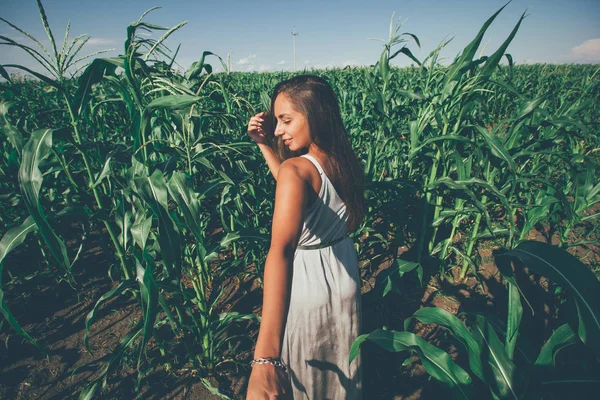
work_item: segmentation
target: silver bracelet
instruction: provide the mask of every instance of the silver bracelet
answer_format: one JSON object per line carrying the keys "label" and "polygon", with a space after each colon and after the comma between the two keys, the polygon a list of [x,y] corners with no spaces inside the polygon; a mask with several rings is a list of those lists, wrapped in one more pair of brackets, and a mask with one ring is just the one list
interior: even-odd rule
{"label": "silver bracelet", "polygon": [[285,364],[279,359],[275,359],[268,357],[266,358],[261,358],[255,359],[250,362],[250,366],[252,367],[256,364],[271,364],[280,368],[285,372],[287,372],[287,368]]}

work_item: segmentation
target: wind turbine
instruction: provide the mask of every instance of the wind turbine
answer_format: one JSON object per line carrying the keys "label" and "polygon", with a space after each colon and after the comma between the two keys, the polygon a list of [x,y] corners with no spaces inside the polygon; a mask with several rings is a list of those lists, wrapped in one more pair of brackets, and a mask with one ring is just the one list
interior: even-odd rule
{"label": "wind turbine", "polygon": [[293,38],[293,50],[294,68],[294,73],[296,70],[296,37],[298,34],[299,33],[295,32],[295,25],[292,32]]}

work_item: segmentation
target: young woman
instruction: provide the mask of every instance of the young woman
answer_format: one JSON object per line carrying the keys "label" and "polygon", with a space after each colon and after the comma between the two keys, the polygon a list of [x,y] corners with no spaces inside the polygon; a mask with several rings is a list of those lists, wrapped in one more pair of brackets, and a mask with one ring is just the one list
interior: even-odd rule
{"label": "young woman", "polygon": [[354,154],[343,125],[336,96],[327,82],[320,77],[303,75],[278,83],[272,96],[270,113],[260,113],[250,118],[247,134],[259,145],[272,174],[277,181],[271,243],[265,266],[262,316],[247,393],[247,400],[282,398],[305,399],[361,399],[361,379],[360,356],[349,363],[350,346],[361,332],[360,277],[353,241],[346,235],[358,227],[363,217],[363,181],[362,166]]}

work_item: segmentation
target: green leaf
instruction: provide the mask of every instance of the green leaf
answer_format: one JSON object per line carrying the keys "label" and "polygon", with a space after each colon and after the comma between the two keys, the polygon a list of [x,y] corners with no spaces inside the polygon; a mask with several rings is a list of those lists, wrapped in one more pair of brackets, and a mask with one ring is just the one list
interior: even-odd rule
{"label": "green leaf", "polygon": [[48,246],[52,255],[65,272],[72,283],[72,278],[70,268],[70,263],[67,254],[66,247],[62,241],[50,226],[48,222],[40,201],[39,196],[43,180],[42,173],[39,168],[40,163],[50,154],[50,150],[52,146],[52,137],[53,129],[41,129],[33,132],[30,138],[24,147],[23,154],[19,171],[19,184],[23,200],[31,216],[36,223],[45,242]]}
{"label": "green leaf", "polygon": [[11,80],[9,75],[8,73],[2,65],[0,65],[0,76],[2,77],[11,84],[12,84],[12,80]]}
{"label": "green leaf", "polygon": [[184,109],[194,104],[202,98],[198,96],[186,95],[168,95],[164,96],[158,97],[148,104],[144,112],[148,114],[156,110],[160,109],[175,110]]}
{"label": "green leaf", "polygon": [[571,345],[580,343],[578,336],[574,333],[568,324],[564,324],[557,329],[546,342],[542,348],[535,362],[535,366],[549,366],[556,367],[555,360],[559,351]]}
{"label": "green leaf", "polygon": [[470,63],[471,63],[486,31],[501,11],[505,8],[508,3],[506,3],[485,22],[476,36],[463,50],[460,56],[458,56],[452,64],[444,79],[445,87],[444,92],[447,92],[451,82],[460,78],[459,72],[464,70],[463,68]]}
{"label": "green leaf", "polygon": [[268,235],[259,233],[255,230],[251,229],[246,229],[248,230],[243,230],[232,232],[227,233],[220,243],[220,246],[224,248],[232,244],[232,243],[242,239],[247,240],[264,241],[268,241],[269,239]]}
{"label": "green leaf", "polygon": [[476,126],[476,128],[484,139],[488,147],[493,155],[506,163],[508,168],[513,171],[517,168],[514,160],[509,153],[500,140],[497,136],[496,132],[491,132],[487,129],[483,127]]}
{"label": "green leaf", "polygon": [[171,326],[172,331],[176,334],[178,330],[178,326],[170,309],[166,299],[165,296],[159,293],[158,301],[160,306],[168,320]]}
{"label": "green leaf", "polygon": [[400,293],[399,287],[399,282],[405,273],[409,272],[419,267],[419,263],[407,261],[408,260],[397,259],[395,263],[377,275],[376,282],[373,290],[369,293],[369,297],[377,297],[376,301],[386,296],[388,293],[393,292]]}
{"label": "green leaf", "polygon": [[94,188],[99,185],[104,178],[108,176],[111,171],[110,165],[111,157],[108,157],[105,162],[102,170],[100,174],[96,177],[95,182],[90,182],[90,188]]}
{"label": "green leaf", "polygon": [[187,174],[180,172],[174,172],[167,185],[170,193],[178,206],[178,210],[183,216],[187,226],[199,242],[204,243],[204,234],[200,227],[203,227],[199,195],[192,190],[192,184],[191,179]]}
{"label": "green leaf", "polygon": [[[397,51],[389,58],[390,60],[397,56],[400,52],[401,53],[405,55],[415,62],[417,65],[421,66],[421,62],[417,59],[407,47],[403,47]],[[415,38],[417,37],[413,35]]]}
{"label": "green leaf", "polygon": [[133,239],[136,244],[143,250],[145,249],[147,240],[152,226],[152,217],[146,217],[144,212],[138,210],[135,221],[131,227],[130,231]]}
{"label": "green leaf", "polygon": [[131,229],[133,217],[131,211],[127,211],[123,213],[121,210],[118,210],[115,216],[115,221],[117,225],[121,231],[118,237],[119,242],[124,249],[126,249],[129,242],[129,236]]}
{"label": "green leaf", "polygon": [[527,117],[542,103],[548,99],[548,95],[543,95],[533,100],[526,101],[522,103],[518,112],[517,116],[513,119],[515,123],[520,120]]}
{"label": "green leaf", "polygon": [[478,343],[481,353],[481,359],[486,381],[495,395],[502,399],[511,398],[518,399],[524,388],[525,382],[519,375],[515,365],[508,356],[503,345],[497,336],[493,328],[482,315],[469,315],[474,318],[471,331],[474,338]]}
{"label": "green leaf", "polygon": [[425,100],[427,99],[423,94],[412,91],[396,89],[396,93],[408,98],[412,100]]}
{"label": "green leaf", "polygon": [[89,346],[89,336],[91,327],[96,313],[100,306],[106,301],[117,295],[119,295],[126,289],[135,286],[136,282],[134,279],[120,282],[118,285],[101,296],[96,302],[94,306],[87,316],[85,321],[84,346],[89,353],[93,354]]}
{"label": "green leaf", "polygon": [[12,146],[16,149],[18,153],[22,153],[23,143],[24,145],[24,140],[23,136],[17,127],[13,126],[8,120],[7,115],[9,111],[18,102],[14,101],[6,101],[4,102],[0,102],[0,116],[3,122],[2,130],[6,135],[8,139]]}
{"label": "green leaf", "polygon": [[408,319],[404,323],[405,331],[410,323],[411,318],[415,318],[426,324],[436,324],[448,329],[463,345],[467,351],[470,369],[476,376],[485,381],[481,359],[481,354],[479,346],[465,325],[455,316],[440,308],[434,307],[426,307],[418,310]]}
{"label": "green leaf", "polygon": [[133,130],[134,142],[134,149],[137,151],[143,145],[150,130],[150,122],[153,111],[166,109],[172,111],[175,110],[184,109],[198,102],[201,98],[197,96],[187,95],[168,95],[155,98],[153,101],[148,104],[139,117],[139,128]]}
{"label": "green leaf", "polygon": [[20,65],[10,64],[4,64],[3,67],[8,67],[20,69],[36,77],[42,81],[50,85],[58,90],[59,92],[62,91],[62,87],[60,84],[44,75],[36,72],[30,69]]}
{"label": "green leaf", "polygon": [[550,244],[534,241],[524,241],[512,250],[496,256],[496,263],[509,262],[513,258],[517,258],[532,271],[545,277],[566,289],[576,302],[578,314],[578,326],[576,330],[582,342],[594,350],[600,350],[600,282],[587,266],[566,251]]}
{"label": "green leaf", "polygon": [[2,288],[3,264],[4,259],[8,253],[21,244],[22,244],[28,233],[36,230],[37,226],[31,216],[28,216],[22,224],[7,231],[0,241],[0,311],[8,322],[18,334],[40,349],[41,351],[42,349],[38,344],[20,325],[11,312],[4,298],[4,292]]}
{"label": "green leaf", "polygon": [[135,340],[143,331],[142,325],[144,321],[140,321],[136,325],[121,341],[115,350],[110,354],[110,358],[100,370],[99,375],[88,384],[82,391],[79,396],[79,400],[92,400],[99,384],[102,383],[102,387],[106,387],[107,376],[112,368],[121,358],[126,349],[135,346]]}
{"label": "green leaf", "polygon": [[482,71],[482,75],[485,76],[491,75],[493,71],[496,67],[504,54],[508,46],[513,39],[517,32],[522,22],[525,17],[525,11],[519,19],[519,20],[511,32],[508,37],[498,49],[492,55],[488,57]]}
{"label": "green leaf", "polygon": [[[440,141],[446,142],[455,141],[461,142],[472,145],[472,146],[476,146],[476,143],[469,139],[465,137],[457,135],[443,135],[441,136],[431,137],[424,141],[409,152],[408,159],[409,161],[413,159],[422,152],[425,147],[432,143]],[[424,150],[428,151],[429,149]]]}
{"label": "green leaf", "polygon": [[164,175],[161,171],[155,170],[153,174],[149,177],[134,178],[134,181],[137,193],[151,209],[158,219],[159,225],[159,233],[158,238],[161,254],[168,272],[171,278],[178,276],[181,265],[182,252],[180,235],[176,225],[172,219],[168,212],[167,195],[167,188]]}
{"label": "green leaf", "polygon": [[430,183],[427,188],[431,189],[436,187],[442,184],[449,188],[453,190],[457,190],[468,196],[474,204],[484,217],[485,219],[486,226],[490,232],[493,232],[493,228],[491,223],[491,219],[487,210],[486,206],[480,201],[472,190],[465,185],[472,182],[466,181],[462,182],[456,181],[448,177],[442,177]]}
{"label": "green leaf", "polygon": [[[204,51],[199,61],[193,63],[191,67],[185,74],[185,78],[189,81],[196,79],[202,72],[205,68],[208,74],[211,72],[207,69],[211,66],[209,64],[205,64],[205,60],[206,56],[210,55],[214,55],[220,59],[220,57],[213,53],[209,51]],[[264,108],[268,109],[269,107]]]}
{"label": "green leaf", "polygon": [[137,366],[139,374],[138,377],[138,386],[141,374],[140,368],[144,353],[145,355],[146,346],[154,330],[154,326],[158,313],[158,286],[154,277],[155,263],[151,256],[145,250],[143,253],[143,260],[146,267],[144,268],[141,262],[136,257],[136,267],[137,277],[136,279],[139,283],[142,302],[142,313],[144,321],[143,336]]}
{"label": "green leaf", "polygon": [[360,346],[364,341],[368,340],[376,344],[388,352],[411,351],[418,354],[427,372],[434,378],[447,387],[453,390],[460,398],[471,399],[471,378],[463,369],[454,362],[446,352],[430,344],[418,336],[410,332],[404,332],[381,330],[379,329],[367,334],[359,336],[353,344],[350,353],[350,363],[358,355]]}
{"label": "green leaf", "polygon": [[91,95],[93,85],[101,81],[105,75],[113,75],[116,68],[118,67],[122,67],[123,63],[119,58],[96,58],[88,65],[78,80],[78,87],[73,97],[71,104],[71,109],[73,110],[74,116],[77,119],[82,112],[85,106],[89,100]]}
{"label": "green leaf", "polygon": [[514,351],[518,337],[519,329],[520,324],[523,312],[522,304],[521,304],[519,288],[509,282],[508,287],[508,309],[505,346],[506,352],[510,359],[512,360],[514,355]]}

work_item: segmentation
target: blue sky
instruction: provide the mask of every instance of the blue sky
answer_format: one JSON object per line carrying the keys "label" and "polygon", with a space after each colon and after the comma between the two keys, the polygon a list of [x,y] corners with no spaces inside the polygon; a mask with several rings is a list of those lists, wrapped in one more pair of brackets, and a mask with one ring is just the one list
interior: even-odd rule
{"label": "blue sky", "polygon": [[[81,54],[104,49],[115,48],[108,56],[122,54],[127,26],[150,7],[161,6],[144,18],[147,22],[170,27],[184,21],[189,21],[166,42],[173,52],[180,42],[181,49],[177,59],[180,69],[185,70],[208,49],[226,60],[229,52],[233,71],[293,69],[292,28],[297,30],[296,55],[296,69],[341,67],[345,65],[369,65],[376,62],[382,50],[382,44],[368,38],[387,38],[392,14],[404,22],[401,31],[416,34],[421,42],[421,50],[413,42],[408,45],[418,59],[423,59],[445,39],[453,38],[441,54],[449,62],[474,37],[486,19],[504,4],[504,0],[476,0],[316,1],[257,1],[225,0],[218,1],[140,0],[45,0],[43,4],[58,45],[62,43],[67,22],[71,22],[70,39],[84,32],[92,37]],[[483,54],[491,54],[509,34],[523,12],[527,11],[528,15],[508,50],[517,64],[532,63],[600,63],[600,0],[512,0],[492,25],[482,42]],[[1,0],[1,16],[36,37],[45,44],[49,44],[40,20],[35,0]],[[0,46],[0,64],[15,63],[35,68],[35,64],[22,51],[6,46]],[[8,36],[23,43],[31,43],[24,36],[0,21],[0,35]],[[400,66],[409,65],[411,61],[402,55],[392,62]],[[215,67],[220,64],[214,57],[212,62]]]}

